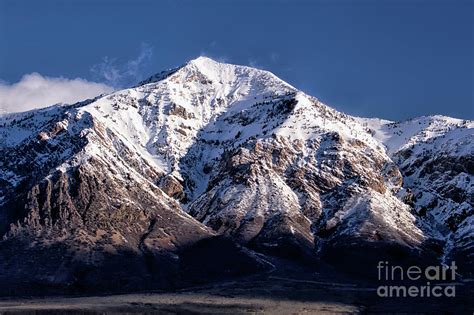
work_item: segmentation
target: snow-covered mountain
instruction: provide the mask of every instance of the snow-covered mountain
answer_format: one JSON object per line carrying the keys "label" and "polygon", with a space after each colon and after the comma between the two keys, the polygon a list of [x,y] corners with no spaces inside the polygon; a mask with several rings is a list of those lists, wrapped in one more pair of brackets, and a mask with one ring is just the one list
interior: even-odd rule
{"label": "snow-covered mountain", "polygon": [[[220,63],[205,57],[200,57],[178,68],[160,73],[131,88],[72,105],[58,106],[0,117],[0,233],[3,237],[0,255],[6,258],[19,243],[31,260],[19,258],[4,266],[8,277],[21,276],[35,269],[35,280],[58,284],[78,284],[78,273],[98,275],[90,271],[111,263],[117,273],[132,267],[153,278],[166,279],[188,267],[186,252],[207,240],[226,240],[230,252],[243,258],[238,267],[249,266],[248,271],[265,267],[266,262],[259,253],[308,259],[322,258],[337,265],[347,264],[347,256],[366,264],[385,255],[427,257],[444,261],[460,255],[470,255],[468,270],[472,271],[473,239],[474,122],[439,116],[423,117],[398,123],[374,119],[357,118],[338,112],[281,80],[269,72],[248,67]],[[134,262],[118,268],[114,259],[133,252]],[[53,260],[39,253],[54,253],[65,258]]]}

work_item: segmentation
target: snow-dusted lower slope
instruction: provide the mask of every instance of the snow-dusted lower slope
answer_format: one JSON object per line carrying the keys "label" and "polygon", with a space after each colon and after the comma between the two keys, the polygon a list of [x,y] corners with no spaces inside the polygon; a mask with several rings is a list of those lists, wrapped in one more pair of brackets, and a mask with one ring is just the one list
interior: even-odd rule
{"label": "snow-dusted lower slope", "polygon": [[[248,247],[267,253],[303,257],[336,257],[333,252],[368,261],[380,259],[380,248],[396,248],[411,254],[448,259],[461,250],[472,254],[472,177],[473,123],[438,116],[421,118],[401,123],[357,118],[338,112],[281,80],[269,72],[248,67],[220,63],[201,56],[181,67],[155,75],[138,86],[72,105],[0,116],[0,230],[5,242],[25,239],[39,246],[64,246],[78,249],[72,256],[91,265],[100,264],[104,250],[113,253],[127,251],[141,253],[152,266],[155,258],[166,252],[168,261],[179,261],[179,250],[214,235],[224,235]],[[366,250],[365,258],[358,253],[358,248]]]}

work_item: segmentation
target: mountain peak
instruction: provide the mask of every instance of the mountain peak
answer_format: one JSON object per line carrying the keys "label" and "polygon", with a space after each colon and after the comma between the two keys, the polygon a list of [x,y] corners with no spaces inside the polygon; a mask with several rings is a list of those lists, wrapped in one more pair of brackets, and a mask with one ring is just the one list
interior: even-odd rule
{"label": "mountain peak", "polygon": [[251,91],[266,90],[268,89],[273,90],[296,91],[297,89],[281,79],[274,74],[266,70],[259,69],[248,66],[221,62],[205,56],[199,56],[178,67],[159,72],[140,82],[137,86],[153,83],[165,80],[174,75],[188,81],[192,77],[200,77],[200,83],[204,82],[218,84],[214,87],[220,90],[224,89],[228,92],[237,90],[241,93],[247,94]]}
{"label": "mountain peak", "polygon": [[200,65],[212,64],[221,63],[211,58],[204,56],[199,56],[199,57],[192,59],[189,62],[188,60],[188,64],[193,63],[191,64]]}
{"label": "mountain peak", "polygon": [[198,57],[190,60],[184,64],[180,66],[162,71],[153,75],[150,77],[140,82],[139,82],[138,86],[146,84],[158,82],[167,78],[172,75],[176,72],[182,69],[190,70],[192,69],[196,69],[200,72],[208,73],[213,71],[214,72],[219,72],[219,68],[234,66],[227,64],[218,62],[208,57],[202,56]]}

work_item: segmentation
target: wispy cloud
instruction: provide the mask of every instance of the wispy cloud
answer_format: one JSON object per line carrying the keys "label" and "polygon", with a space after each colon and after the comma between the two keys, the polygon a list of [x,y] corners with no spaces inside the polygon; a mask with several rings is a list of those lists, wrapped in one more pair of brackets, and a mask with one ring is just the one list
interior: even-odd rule
{"label": "wispy cloud", "polygon": [[102,62],[91,67],[91,71],[96,77],[96,82],[92,82],[81,78],[71,79],[60,77],[50,77],[44,76],[38,73],[32,73],[24,75],[19,82],[11,84],[0,79],[0,113],[25,111],[31,109],[44,107],[59,103],[72,103],[96,96],[104,93],[108,93],[119,88],[134,84],[143,79],[144,71],[150,61],[154,51],[150,45],[143,43],[140,48],[138,56],[121,64],[114,58],[104,57]]}
{"label": "wispy cloud", "polygon": [[216,61],[224,63],[229,63],[230,61],[231,60],[227,57],[222,55],[217,55],[202,51],[201,51],[199,55],[199,56],[206,57],[210,58]]}
{"label": "wispy cloud", "polygon": [[262,69],[263,67],[257,59],[253,57],[249,57],[248,60],[248,65],[252,67]]}
{"label": "wispy cloud", "polygon": [[62,78],[64,77],[55,78],[43,76],[38,73],[32,73],[23,76],[19,82],[12,84],[0,81],[0,113],[25,111],[31,109],[44,107],[59,103],[72,103],[113,91],[113,87],[102,83],[91,82],[80,78],[72,79]]}
{"label": "wispy cloud", "polygon": [[129,60],[124,63],[119,63],[116,58],[111,58],[107,56],[103,58],[102,62],[92,66],[90,70],[95,76],[98,81],[101,81],[108,85],[116,87],[123,87],[134,84],[143,79],[143,74],[146,67],[149,63],[153,55],[153,47],[145,43],[142,43],[139,54],[136,58]]}
{"label": "wispy cloud", "polygon": [[270,60],[274,63],[276,63],[279,59],[279,54],[275,52],[271,52],[270,55]]}
{"label": "wispy cloud", "polygon": [[219,62],[226,63],[230,62],[230,61],[229,57],[224,55],[215,53],[216,50],[218,50],[219,46],[218,42],[216,40],[212,40],[206,47],[201,49],[199,55],[202,56],[210,58]]}
{"label": "wispy cloud", "polygon": [[214,60],[215,60],[222,63],[229,63],[230,61],[230,59],[228,57],[224,56],[220,55],[222,56],[217,56],[206,54],[208,55],[204,54],[201,54],[201,56],[206,56],[213,59]]}

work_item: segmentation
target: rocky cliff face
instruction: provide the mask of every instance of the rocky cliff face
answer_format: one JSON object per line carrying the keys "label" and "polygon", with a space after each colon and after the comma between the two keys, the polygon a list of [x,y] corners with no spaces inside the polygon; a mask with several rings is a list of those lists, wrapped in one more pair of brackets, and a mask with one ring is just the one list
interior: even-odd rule
{"label": "rocky cliff face", "polygon": [[[179,68],[158,74],[135,87],[76,104],[1,116],[0,121],[0,233],[3,237],[0,249],[4,283],[20,284],[19,279],[29,276],[29,282],[88,289],[97,283],[115,285],[117,276],[131,288],[167,287],[186,284],[196,279],[197,269],[204,273],[202,254],[208,256],[209,271],[216,277],[262,270],[268,265],[259,253],[313,261],[321,258],[346,269],[340,257],[365,264],[386,257],[401,260],[408,256],[445,261],[463,255],[473,255],[473,122],[437,116],[421,118],[400,123],[352,117],[336,111],[289,85],[268,72],[247,67],[224,64],[201,57]],[[216,247],[232,260],[212,252]],[[465,269],[472,271],[472,260],[467,259]]]}

